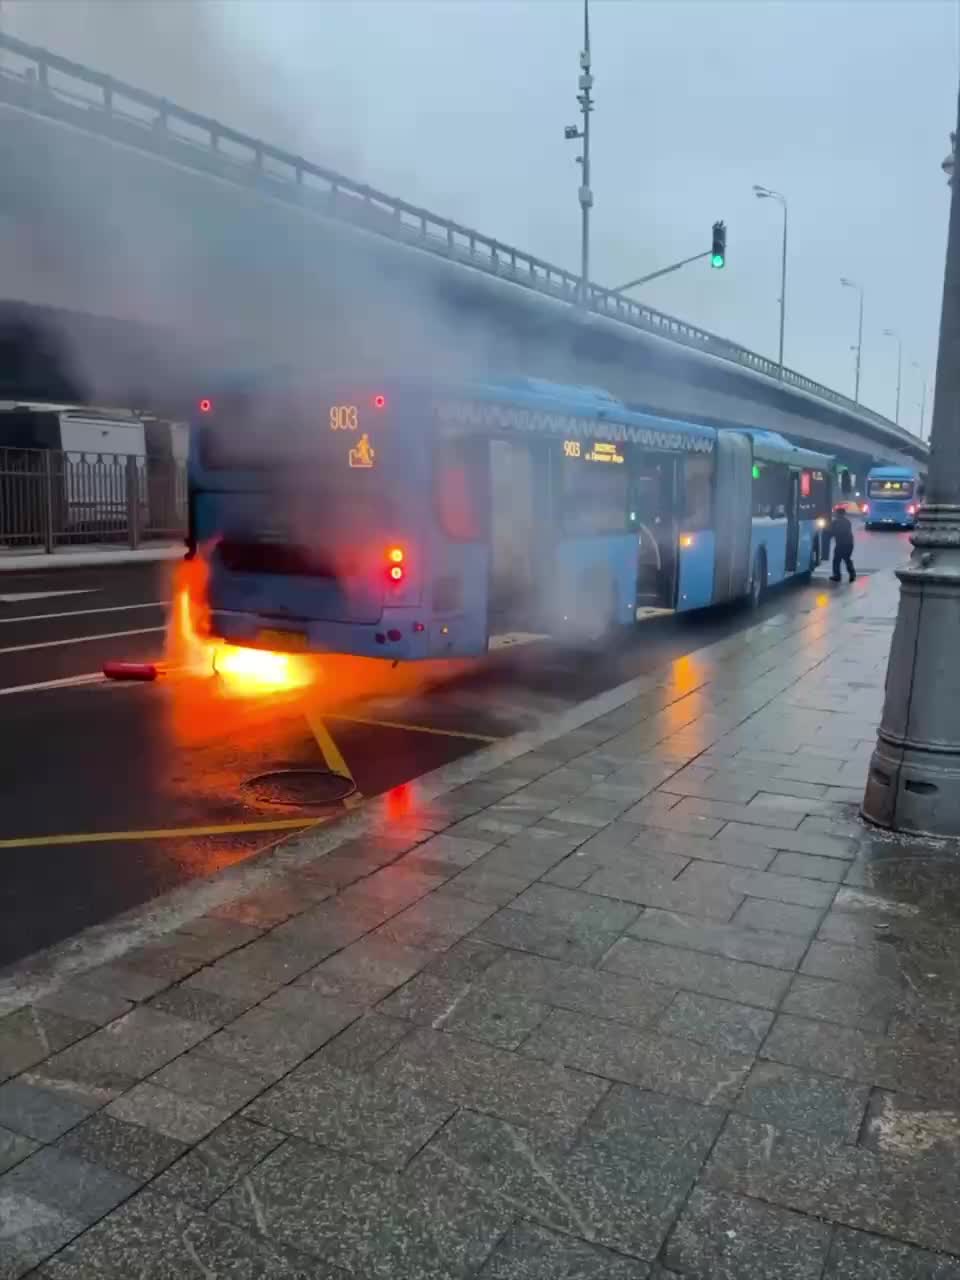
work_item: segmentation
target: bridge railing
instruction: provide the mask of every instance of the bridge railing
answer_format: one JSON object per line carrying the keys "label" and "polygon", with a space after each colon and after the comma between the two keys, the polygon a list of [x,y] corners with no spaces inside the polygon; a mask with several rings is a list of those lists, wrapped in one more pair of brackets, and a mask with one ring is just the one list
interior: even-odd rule
{"label": "bridge railing", "polygon": [[[134,86],[7,35],[0,35],[0,99],[39,113],[64,118],[88,130],[113,137],[241,183],[258,186],[279,197],[571,304],[579,300],[580,276],[482,233],[392,196]],[[916,447],[918,438],[879,414],[804,375],[707,330],[592,283],[588,287],[586,305],[590,311],[735,364],[841,408],[905,444]]]}
{"label": "bridge railing", "polygon": [[135,548],[148,539],[182,537],[187,526],[187,485],[185,464],[135,455],[76,453],[53,450],[0,447],[0,563],[3,552],[39,546],[49,553],[64,545],[115,543]]}

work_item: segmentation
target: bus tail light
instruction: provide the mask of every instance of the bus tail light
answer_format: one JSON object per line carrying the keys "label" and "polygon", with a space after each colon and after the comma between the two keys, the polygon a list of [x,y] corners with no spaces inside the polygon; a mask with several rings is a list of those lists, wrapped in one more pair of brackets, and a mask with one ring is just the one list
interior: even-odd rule
{"label": "bus tail light", "polygon": [[681,548],[688,548],[693,546],[694,542],[694,538],[692,534],[681,534],[679,540],[679,544]]}
{"label": "bus tail light", "polygon": [[405,579],[405,553],[403,548],[399,546],[392,546],[387,550],[388,577],[392,584],[400,584]]}
{"label": "bus tail light", "polygon": [[870,507],[868,503],[864,502],[862,505],[862,513],[865,515],[869,514]]}
{"label": "bus tail light", "polygon": [[912,516],[916,514],[916,506],[913,504],[909,504],[906,509],[906,513]]}

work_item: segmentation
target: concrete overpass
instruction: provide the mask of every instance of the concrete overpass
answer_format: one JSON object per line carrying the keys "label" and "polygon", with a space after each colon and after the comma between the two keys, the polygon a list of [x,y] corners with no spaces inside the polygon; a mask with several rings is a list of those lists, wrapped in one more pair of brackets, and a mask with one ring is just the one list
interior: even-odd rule
{"label": "concrete overpass", "polygon": [[574,306],[579,280],[569,272],[61,57],[4,35],[0,41],[0,163],[6,176],[0,192],[0,356],[5,352],[3,396],[34,395],[37,381],[69,378],[83,399],[173,410],[196,395],[206,375],[228,365],[303,364],[369,380],[399,372],[540,377],[602,386],[624,399],[670,416],[774,429],[805,445],[833,452],[859,472],[871,461],[924,460],[927,449],[914,435],[826,387],[707,331],[591,284],[586,309]]}

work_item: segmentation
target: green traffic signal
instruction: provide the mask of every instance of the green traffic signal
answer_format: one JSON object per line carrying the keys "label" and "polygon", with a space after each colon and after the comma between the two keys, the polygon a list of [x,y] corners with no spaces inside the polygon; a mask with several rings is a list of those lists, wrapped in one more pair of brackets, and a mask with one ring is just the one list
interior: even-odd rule
{"label": "green traffic signal", "polygon": [[712,254],[711,266],[715,268],[721,268],[724,266],[725,260],[723,255],[718,253]]}
{"label": "green traffic signal", "polygon": [[716,268],[723,268],[725,264],[726,236],[726,227],[724,221],[718,221],[713,224],[712,233],[711,267]]}

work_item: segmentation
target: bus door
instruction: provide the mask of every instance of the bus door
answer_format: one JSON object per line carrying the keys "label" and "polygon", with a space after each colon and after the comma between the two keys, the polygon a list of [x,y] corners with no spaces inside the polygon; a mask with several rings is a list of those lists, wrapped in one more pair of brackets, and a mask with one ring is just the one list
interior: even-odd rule
{"label": "bus door", "polygon": [[541,584],[552,576],[554,562],[553,548],[544,545],[548,524],[543,509],[548,501],[549,472],[547,450],[525,439],[491,438],[489,442],[490,508],[490,535],[489,604],[491,633],[535,628],[541,617]]}
{"label": "bus door", "polygon": [[431,634],[431,653],[484,654],[488,644],[491,549],[489,440],[481,436],[439,436],[433,451],[433,504],[436,529],[431,560],[430,601],[435,635]]}
{"label": "bus door", "polygon": [[636,452],[631,459],[628,520],[630,529],[637,534],[637,580],[636,607],[672,607],[675,597],[677,565],[677,538],[678,480],[676,459],[668,455],[653,455]]}
{"label": "bus door", "polygon": [[785,574],[796,573],[798,560],[799,524],[800,475],[798,471],[791,469],[789,473],[789,485],[787,511],[787,526],[785,564]]}

